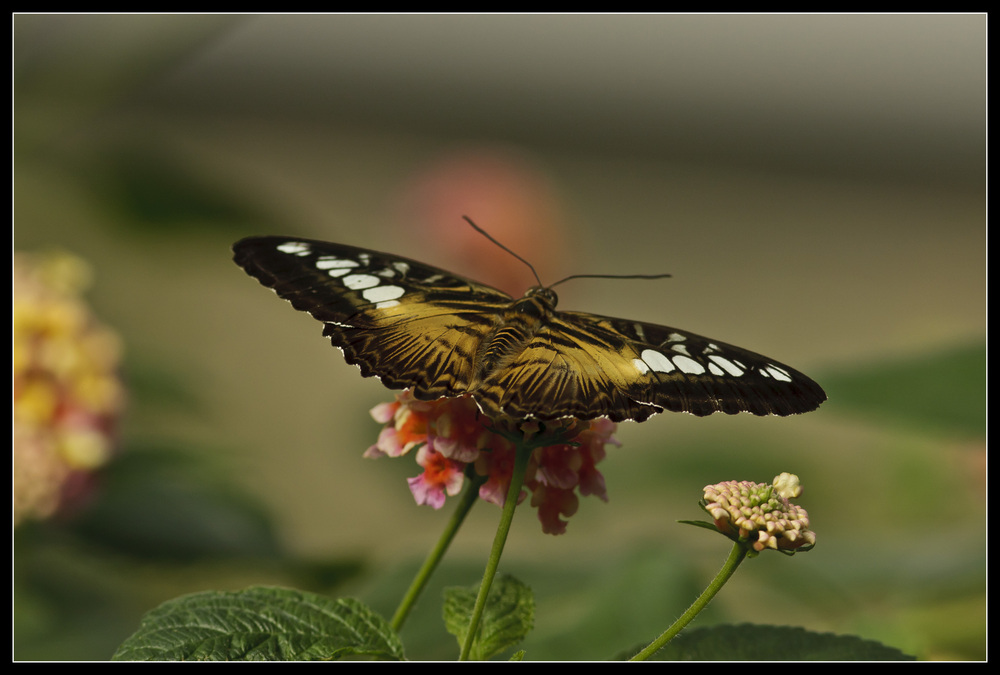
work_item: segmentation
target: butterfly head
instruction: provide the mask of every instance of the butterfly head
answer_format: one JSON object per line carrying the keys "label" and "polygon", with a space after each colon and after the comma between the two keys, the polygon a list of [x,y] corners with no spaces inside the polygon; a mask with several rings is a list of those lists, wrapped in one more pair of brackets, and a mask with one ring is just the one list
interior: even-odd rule
{"label": "butterfly head", "polygon": [[516,311],[533,315],[540,317],[554,311],[558,301],[558,297],[554,291],[550,288],[542,286],[535,286],[528,289],[525,293],[524,297],[516,303],[515,307]]}
{"label": "butterfly head", "polygon": [[538,286],[533,286],[526,291],[524,297],[527,298],[531,297],[538,298],[543,302],[549,304],[554,308],[558,302],[558,296],[550,287]]}

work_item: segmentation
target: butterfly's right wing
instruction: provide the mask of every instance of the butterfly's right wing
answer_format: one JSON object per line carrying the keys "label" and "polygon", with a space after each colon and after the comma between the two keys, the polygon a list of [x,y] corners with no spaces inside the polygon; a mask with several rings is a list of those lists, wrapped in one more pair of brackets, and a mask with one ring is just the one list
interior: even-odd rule
{"label": "butterfly's right wing", "polygon": [[474,363],[484,337],[492,330],[512,298],[499,290],[407,258],[349,246],[305,239],[271,236],[246,238],[234,244],[234,262],[299,310],[304,311],[325,324],[324,333],[342,350],[347,362],[358,365],[363,376],[377,376],[389,389],[411,388],[418,399],[426,400],[463,395],[474,378]]}
{"label": "butterfly's right wing", "polygon": [[565,417],[584,419],[606,416],[616,422],[627,420],[643,421],[654,414],[667,410],[703,416],[718,412],[787,415],[813,410],[827,397],[819,385],[794,369],[748,350],[669,327],[578,312],[552,312],[542,330],[535,334],[508,368],[491,373],[475,394],[483,409],[495,409],[516,418],[533,417],[544,420]]}
{"label": "butterfly's right wing", "polygon": [[800,372],[775,360],[749,350],[679,329],[643,322],[564,311],[558,315],[560,319],[588,336],[597,335],[616,344],[616,353],[612,357],[617,387],[634,401],[672,411],[704,416],[717,412],[732,414],[747,412],[757,415],[775,415],[784,416],[812,411],[828,398],[822,388],[814,381]]}

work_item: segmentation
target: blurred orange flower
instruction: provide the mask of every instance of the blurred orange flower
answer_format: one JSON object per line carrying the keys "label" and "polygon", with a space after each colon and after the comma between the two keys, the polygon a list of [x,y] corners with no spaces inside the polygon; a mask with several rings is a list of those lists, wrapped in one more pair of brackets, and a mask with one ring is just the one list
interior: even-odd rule
{"label": "blurred orange flower", "polygon": [[415,173],[403,191],[401,220],[409,230],[434,242],[435,249],[443,250],[454,262],[446,262],[449,268],[463,275],[494,286],[518,298],[536,282],[528,269],[492,244],[463,221],[461,216],[467,216],[503,244],[534,264],[548,284],[564,275],[568,250],[560,201],[549,177],[526,157],[510,150],[488,147],[475,147],[446,155]]}

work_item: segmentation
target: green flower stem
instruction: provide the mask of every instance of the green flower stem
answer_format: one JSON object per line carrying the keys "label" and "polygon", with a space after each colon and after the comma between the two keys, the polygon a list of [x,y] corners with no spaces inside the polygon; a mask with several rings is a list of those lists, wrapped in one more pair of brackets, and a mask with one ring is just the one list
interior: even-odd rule
{"label": "green flower stem", "polygon": [[481,584],[459,660],[467,661],[478,630],[478,625],[485,607],[487,597],[498,568],[501,555],[508,535],[523,483],[526,470],[534,446],[522,440],[515,443],[516,450],[515,461],[510,484],[494,541]]}
{"label": "green flower stem", "polygon": [[631,661],[644,661],[654,654],[671,640],[703,610],[734,573],[741,563],[747,556],[749,549],[744,544],[736,543],[731,551],[727,560],[714,579],[701,595],[675,623],[645,648],[633,657]]}
{"label": "green flower stem", "polygon": [[473,473],[467,482],[466,488],[452,516],[437,543],[418,572],[391,619],[391,627],[398,632],[401,628],[407,617],[437,566],[443,558],[447,550],[472,507],[476,502],[479,495],[479,489],[486,480],[486,476],[479,476]]}

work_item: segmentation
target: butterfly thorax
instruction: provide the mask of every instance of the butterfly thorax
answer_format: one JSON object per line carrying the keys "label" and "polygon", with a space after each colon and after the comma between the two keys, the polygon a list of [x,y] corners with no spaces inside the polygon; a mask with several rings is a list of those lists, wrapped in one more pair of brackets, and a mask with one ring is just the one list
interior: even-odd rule
{"label": "butterfly thorax", "polygon": [[523,351],[524,347],[536,334],[555,310],[558,299],[553,290],[537,285],[528,290],[522,298],[511,303],[508,309],[500,314],[494,328],[483,341],[478,361],[479,367],[477,371],[480,378],[497,369],[503,367]]}

